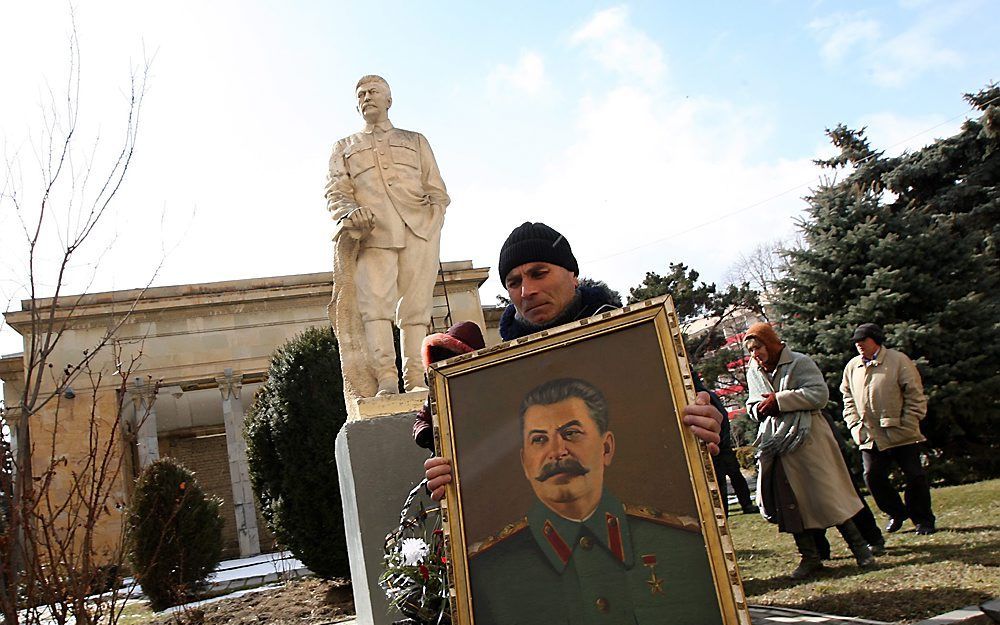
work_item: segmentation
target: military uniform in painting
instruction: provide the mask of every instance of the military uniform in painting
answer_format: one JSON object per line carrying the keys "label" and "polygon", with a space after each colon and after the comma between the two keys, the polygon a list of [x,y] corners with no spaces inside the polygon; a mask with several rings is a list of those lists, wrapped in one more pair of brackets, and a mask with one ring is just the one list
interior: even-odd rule
{"label": "military uniform in painting", "polygon": [[537,501],[525,519],[475,547],[469,563],[475,625],[632,624],[721,625],[722,619],[704,542],[695,519],[686,522],[649,509],[626,507],[605,490],[596,511],[582,523],[568,520],[557,515]]}

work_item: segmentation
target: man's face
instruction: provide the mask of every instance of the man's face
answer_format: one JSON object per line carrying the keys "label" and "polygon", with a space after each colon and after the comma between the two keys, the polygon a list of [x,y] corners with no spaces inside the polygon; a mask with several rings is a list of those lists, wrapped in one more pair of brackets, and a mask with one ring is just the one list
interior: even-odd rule
{"label": "man's face", "polygon": [[575,396],[553,404],[530,406],[525,413],[521,457],[524,473],[539,500],[557,512],[567,509],[572,510],[575,503],[592,502],[581,512],[588,514],[595,507],[601,496],[605,468],[610,465],[614,452],[614,437],[610,431],[601,433],[583,400]]}
{"label": "man's face", "polygon": [[855,345],[859,354],[865,359],[871,359],[879,348],[879,346],[874,339],[868,337],[859,341],[855,341]]}
{"label": "man's face", "polygon": [[570,271],[560,266],[545,262],[531,262],[519,266],[511,270],[505,278],[505,284],[511,301],[522,317],[533,324],[544,324],[556,318],[573,300],[578,283],[577,277]]}
{"label": "man's face", "polygon": [[378,81],[370,81],[360,85],[356,92],[358,110],[367,122],[374,123],[387,119],[387,112],[391,104],[391,96],[386,85]]}
{"label": "man's face", "polygon": [[769,357],[769,353],[765,345],[756,339],[746,341],[745,346],[750,355],[759,366],[765,367]]}

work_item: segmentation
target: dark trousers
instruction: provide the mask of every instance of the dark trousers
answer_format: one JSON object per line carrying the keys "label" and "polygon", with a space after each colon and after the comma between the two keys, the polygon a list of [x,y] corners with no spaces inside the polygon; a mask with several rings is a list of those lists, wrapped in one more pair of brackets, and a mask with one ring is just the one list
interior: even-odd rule
{"label": "dark trousers", "polygon": [[[921,464],[918,443],[882,450],[874,448],[861,450],[864,469],[864,479],[879,509],[891,517],[898,519],[910,518],[915,524],[934,526],[935,520],[931,505],[931,497],[928,478]],[[889,473],[893,462],[902,470],[905,482],[904,502],[890,482]]]}
{"label": "dark trousers", "polygon": [[739,461],[732,449],[725,449],[712,458],[724,507],[728,513],[728,491],[726,481],[727,476],[732,483],[733,488],[741,507],[745,510],[753,505],[748,485],[740,469]]}
{"label": "dark trousers", "polygon": [[[859,493],[863,507],[855,516],[850,519],[868,544],[873,546],[886,544],[884,538],[872,512],[866,501]],[[824,529],[805,530],[812,533],[816,545],[822,559],[826,560],[830,559],[831,548]]]}

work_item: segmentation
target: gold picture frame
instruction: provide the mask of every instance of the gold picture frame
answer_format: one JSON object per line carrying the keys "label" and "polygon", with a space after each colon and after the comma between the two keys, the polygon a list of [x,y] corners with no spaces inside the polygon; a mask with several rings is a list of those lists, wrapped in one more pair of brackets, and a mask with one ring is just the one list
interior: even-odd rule
{"label": "gold picture frame", "polygon": [[[708,447],[683,425],[679,408],[694,401],[695,391],[676,314],[670,297],[660,297],[437,363],[429,371],[437,453],[452,461],[452,477],[442,507],[451,589],[452,624],[461,625],[508,625],[549,622],[570,623],[586,620],[584,613],[595,609],[616,624],[626,612],[634,622],[679,623],[686,625],[750,625],[750,618]],[[571,521],[575,503],[599,496],[601,501],[585,520]],[[567,417],[563,407],[584,411],[592,419]]]}

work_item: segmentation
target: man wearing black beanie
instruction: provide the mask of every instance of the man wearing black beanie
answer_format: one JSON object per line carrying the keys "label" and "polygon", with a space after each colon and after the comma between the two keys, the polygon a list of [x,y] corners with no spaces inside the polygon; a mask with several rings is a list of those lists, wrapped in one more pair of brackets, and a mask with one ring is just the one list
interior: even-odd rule
{"label": "man wearing black beanie", "polygon": [[621,306],[620,300],[608,288],[597,285],[580,285],[578,264],[568,240],[554,229],[542,223],[525,222],[513,230],[502,246],[498,265],[501,281],[507,289],[511,300],[500,321],[500,335],[506,341],[565,323],[597,314],[603,309],[613,309]]}
{"label": "man wearing black beanie", "polygon": [[[501,338],[507,341],[620,307],[622,302],[605,285],[580,283],[578,264],[568,240],[556,230],[541,222],[525,222],[512,231],[502,246],[498,265],[501,279],[511,301],[502,315],[499,326]],[[713,455],[718,453],[722,415],[711,403],[709,394],[696,376],[697,401],[683,408],[683,419],[694,435],[707,443]],[[425,474],[434,500],[443,497],[445,484],[451,482],[451,466],[445,458],[433,457],[425,461]]]}

